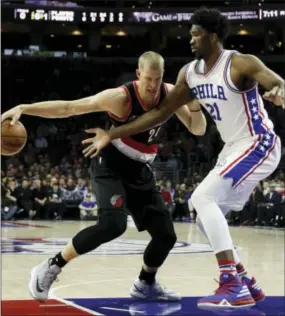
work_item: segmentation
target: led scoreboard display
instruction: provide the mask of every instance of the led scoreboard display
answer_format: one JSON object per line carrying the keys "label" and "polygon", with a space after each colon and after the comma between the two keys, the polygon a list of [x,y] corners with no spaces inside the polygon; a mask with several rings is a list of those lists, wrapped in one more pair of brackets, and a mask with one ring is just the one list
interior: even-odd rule
{"label": "led scoreboard display", "polygon": [[94,23],[122,23],[124,20],[124,13],[120,12],[100,12],[67,10],[55,10],[39,9],[19,8],[14,10],[14,20],[28,20],[32,21],[59,22],[71,22]]}
{"label": "led scoreboard display", "polygon": [[[90,24],[94,23],[101,24],[148,24],[171,23],[189,23],[193,12],[177,12],[171,11],[167,12],[163,11],[125,11],[123,12],[114,10],[83,10],[76,9],[78,10],[69,9],[61,10],[46,8],[14,8],[5,6],[7,7],[2,7],[2,21],[27,21],[60,23],[85,23]],[[222,12],[228,19],[233,21],[252,20],[276,20],[285,19],[285,9],[266,7],[268,8],[237,9],[232,8]]]}

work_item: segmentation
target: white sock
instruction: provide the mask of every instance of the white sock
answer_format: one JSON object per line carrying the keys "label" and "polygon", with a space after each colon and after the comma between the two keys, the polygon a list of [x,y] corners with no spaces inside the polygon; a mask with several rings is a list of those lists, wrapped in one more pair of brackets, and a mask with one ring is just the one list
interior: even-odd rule
{"label": "white sock", "polygon": [[239,268],[237,270],[238,275],[242,278],[242,277],[246,276],[251,279],[252,278],[248,276],[247,271],[241,262],[237,263],[239,264]]}

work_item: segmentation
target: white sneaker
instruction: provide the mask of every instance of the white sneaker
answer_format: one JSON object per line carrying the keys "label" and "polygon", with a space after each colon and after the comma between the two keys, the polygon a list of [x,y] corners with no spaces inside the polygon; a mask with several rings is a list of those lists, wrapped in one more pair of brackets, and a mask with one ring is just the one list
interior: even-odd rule
{"label": "white sneaker", "polygon": [[56,265],[50,265],[52,259],[48,259],[39,265],[33,268],[31,272],[31,278],[29,284],[29,291],[32,297],[36,300],[41,301],[45,301],[48,299],[48,295],[50,288],[52,284],[56,279],[58,274],[60,273],[62,269]]}
{"label": "white sneaker", "polygon": [[161,285],[156,281],[152,285],[148,285],[144,280],[141,280],[137,279],[134,283],[133,287],[131,289],[130,293],[131,297],[139,299],[148,300],[154,300],[173,301],[177,301],[181,300],[181,298],[180,294],[174,292]]}

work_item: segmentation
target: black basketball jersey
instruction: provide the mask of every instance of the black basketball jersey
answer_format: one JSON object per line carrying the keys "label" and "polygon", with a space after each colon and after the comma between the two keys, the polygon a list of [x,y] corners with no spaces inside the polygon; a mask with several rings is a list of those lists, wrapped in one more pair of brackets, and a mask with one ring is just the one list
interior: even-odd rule
{"label": "black basketball jersey", "polygon": [[[158,138],[160,129],[161,129],[161,123],[160,125],[138,134],[132,136],[114,140],[113,139],[112,143],[117,149],[130,158],[143,162],[152,162],[156,155],[158,150],[158,146],[156,142]],[[126,124],[134,120],[138,117],[142,115],[156,106],[159,105],[166,95],[167,91],[167,87],[165,83],[161,84],[159,97],[157,103],[154,107],[149,108],[144,104],[142,98],[141,100],[138,90],[137,81],[130,82],[126,83],[121,87],[125,90],[129,100],[129,111],[128,115],[124,118],[118,118],[113,113],[109,113],[112,125],[116,127],[121,125]]]}

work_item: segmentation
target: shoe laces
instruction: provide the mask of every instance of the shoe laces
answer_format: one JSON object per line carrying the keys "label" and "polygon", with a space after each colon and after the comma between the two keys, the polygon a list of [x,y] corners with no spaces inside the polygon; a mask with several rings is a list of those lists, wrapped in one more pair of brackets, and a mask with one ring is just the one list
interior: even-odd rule
{"label": "shoe laces", "polygon": [[49,267],[44,274],[41,280],[40,281],[40,285],[42,289],[49,289],[49,288],[54,281],[58,282],[59,280],[56,273],[51,269],[50,270],[51,264],[51,260],[53,259],[49,259],[48,266],[49,264]]}
{"label": "shoe laces", "polygon": [[221,282],[215,279],[214,279],[219,285],[219,287],[214,291],[215,295],[218,295],[223,293],[230,294],[232,293],[232,283],[231,281],[225,282]]}
{"label": "shoe laces", "polygon": [[168,292],[168,289],[164,286],[162,285],[158,282],[157,281],[154,285],[154,287],[157,291],[161,293],[166,292]]}

